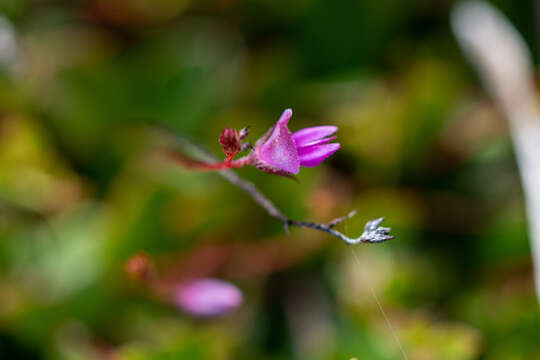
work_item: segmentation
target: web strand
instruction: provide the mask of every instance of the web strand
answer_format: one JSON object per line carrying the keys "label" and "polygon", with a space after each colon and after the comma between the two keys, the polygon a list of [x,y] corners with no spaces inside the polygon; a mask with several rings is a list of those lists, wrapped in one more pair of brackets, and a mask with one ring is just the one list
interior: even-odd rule
{"label": "web strand", "polygon": [[[366,283],[368,284],[371,294],[379,309],[395,341],[399,348],[401,353],[404,360],[408,360],[407,355],[403,347],[398,335],[384,309],[369,279],[366,279]],[[361,266],[360,261],[353,247],[349,247],[357,264]]]}

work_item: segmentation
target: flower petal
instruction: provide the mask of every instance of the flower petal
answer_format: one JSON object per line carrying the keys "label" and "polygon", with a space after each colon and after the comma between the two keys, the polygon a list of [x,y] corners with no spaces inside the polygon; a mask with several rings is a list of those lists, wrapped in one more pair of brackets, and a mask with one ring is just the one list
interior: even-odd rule
{"label": "flower petal", "polygon": [[285,109],[280,118],[278,121],[278,125],[279,124],[287,125],[293,114],[292,109],[288,108],[289,109]]}
{"label": "flower petal", "polygon": [[266,141],[256,148],[259,159],[272,166],[293,174],[298,174],[300,167],[300,163],[298,157],[298,152],[296,148],[296,144],[287,126],[287,124],[292,115],[292,110],[288,109],[283,112],[283,113]]}
{"label": "flower petal", "polygon": [[306,167],[314,167],[318,165],[328,157],[337,151],[340,147],[340,143],[330,143],[332,144],[316,145],[299,149],[299,155],[300,165]]}
{"label": "flower petal", "polygon": [[317,126],[315,127],[311,127],[302,129],[296,132],[292,135],[298,148],[299,147],[305,146],[309,143],[321,139],[334,133],[339,129],[335,126]]}
{"label": "flower petal", "polygon": [[313,141],[306,144],[300,147],[297,146],[298,151],[300,151],[300,149],[316,145],[320,145],[328,143],[336,139],[338,137],[336,136],[332,136],[318,140]]}
{"label": "flower petal", "polygon": [[209,278],[201,278],[181,284],[177,287],[174,298],[176,305],[188,313],[199,316],[217,316],[222,315],[240,306],[243,300],[242,292],[234,285],[221,280]]}
{"label": "flower petal", "polygon": [[261,145],[266,142],[273,132],[278,124],[282,124],[286,126],[288,123],[293,114],[292,109],[286,109],[282,114],[276,125],[272,126],[262,137],[258,139],[255,145],[255,147],[259,147]]}

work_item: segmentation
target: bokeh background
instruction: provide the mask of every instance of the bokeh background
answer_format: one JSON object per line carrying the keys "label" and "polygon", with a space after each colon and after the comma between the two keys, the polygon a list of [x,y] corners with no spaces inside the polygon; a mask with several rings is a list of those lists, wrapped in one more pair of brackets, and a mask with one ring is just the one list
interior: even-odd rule
{"label": "bokeh background", "polygon": [[[0,359],[142,360],[147,359],[400,359],[400,351],[370,291],[374,288],[410,359],[540,359],[540,317],[533,287],[532,268],[521,186],[506,122],[464,58],[450,29],[449,15],[455,1],[399,0],[206,0],[0,0]],[[290,129],[327,124],[339,125],[338,138],[343,147],[320,167],[300,171],[299,183],[246,168],[237,172],[255,184],[292,218],[324,222],[357,209],[358,215],[338,228],[351,236],[359,236],[367,219],[383,215],[397,239],[379,245],[356,245],[357,263],[350,249],[337,239],[309,229],[291,229],[290,235],[248,196],[216,174],[189,171],[159,158],[154,150],[175,134],[187,135],[221,157],[217,139],[223,128],[251,126],[251,142],[264,134],[287,106],[295,109]],[[163,289],[172,288],[184,279],[206,277],[226,280],[243,291],[244,304],[224,316],[202,319],[180,309],[168,297],[127,271],[126,264],[138,254]],[[537,62],[540,52],[538,1],[493,1],[524,36]]]}

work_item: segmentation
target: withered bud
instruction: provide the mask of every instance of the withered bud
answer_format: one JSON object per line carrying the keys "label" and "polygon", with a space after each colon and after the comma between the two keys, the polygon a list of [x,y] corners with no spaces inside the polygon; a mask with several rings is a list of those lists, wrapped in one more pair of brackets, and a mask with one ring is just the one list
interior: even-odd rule
{"label": "withered bud", "polygon": [[233,156],[240,151],[241,145],[240,137],[238,133],[235,129],[227,128],[223,130],[223,131],[219,139],[219,143],[220,143],[224,152],[228,156]]}
{"label": "withered bud", "polygon": [[249,134],[250,125],[240,130],[239,134],[239,138],[242,140],[246,138]]}
{"label": "withered bud", "polygon": [[253,147],[251,143],[249,142],[245,142],[247,143],[243,143],[242,142],[240,151],[248,151],[252,149]]}
{"label": "withered bud", "polygon": [[133,280],[147,282],[151,281],[154,276],[153,264],[147,254],[142,253],[133,256],[125,263],[124,270],[128,277],[129,277]]}

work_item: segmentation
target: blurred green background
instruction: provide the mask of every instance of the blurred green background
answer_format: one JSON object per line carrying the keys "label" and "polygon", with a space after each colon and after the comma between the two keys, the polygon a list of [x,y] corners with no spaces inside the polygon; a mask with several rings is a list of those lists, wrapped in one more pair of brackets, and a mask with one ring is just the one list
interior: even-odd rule
{"label": "blurred green background", "polygon": [[[540,359],[540,319],[533,287],[532,269],[521,188],[507,126],[458,48],[449,27],[449,13],[455,1],[401,0],[206,0],[0,0],[0,359],[108,359],[112,360],[173,359],[400,359],[400,352],[369,289],[375,289],[410,359]],[[290,236],[245,194],[214,173],[191,172],[157,158],[152,148],[168,140],[152,129],[160,126],[195,139],[217,155],[222,156],[217,139],[223,128],[251,126],[252,143],[265,132],[288,106],[295,110],[290,129],[326,124],[339,125],[338,140],[343,147],[320,167],[300,171],[299,183],[246,168],[237,173],[253,181],[290,217],[324,222],[357,208],[357,216],[338,227],[348,235],[359,236],[367,219],[383,215],[397,238],[384,244],[355,246],[359,264],[340,240],[308,229],[292,229]],[[202,320],[189,316],[124,273],[125,262],[140,252],[148,254],[163,284],[173,284],[187,277],[216,277],[232,282],[244,292],[245,305],[224,317]],[[522,34],[539,59],[536,1],[494,0]]]}

